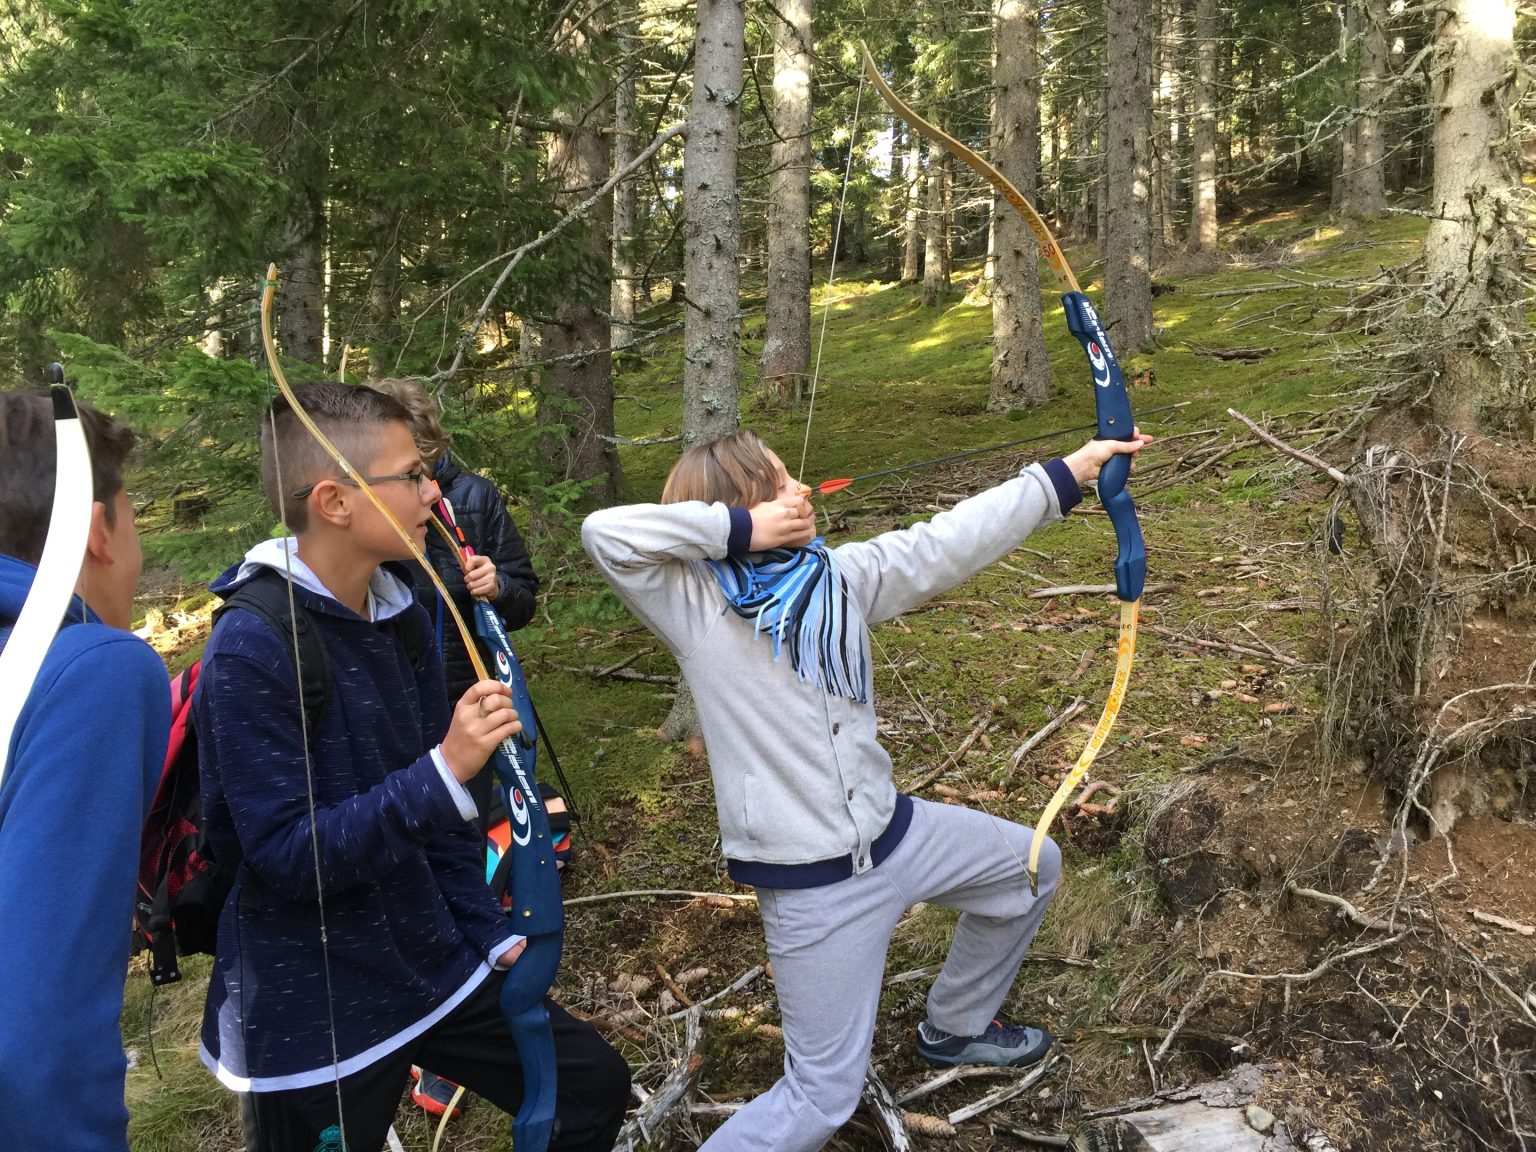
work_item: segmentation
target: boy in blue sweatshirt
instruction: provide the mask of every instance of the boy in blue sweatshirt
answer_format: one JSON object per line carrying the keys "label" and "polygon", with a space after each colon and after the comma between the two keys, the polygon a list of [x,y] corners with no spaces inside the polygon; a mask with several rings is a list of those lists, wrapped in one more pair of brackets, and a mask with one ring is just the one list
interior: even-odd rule
{"label": "boy in blue sweatshirt", "polygon": [[[128,428],[81,405],[80,416],[91,457],[90,476],[64,477],[91,487],[90,531],[69,607],[30,684],[6,682],[2,691],[27,693],[6,746],[0,792],[0,1028],[0,1145],[10,1152],[68,1148],[76,1152],[127,1152],[128,1113],[123,1100],[126,1068],[120,1029],[141,826],[162,770],[171,719],[167,675],[156,653],[129,632],[142,555],[122,475],[135,438]],[[52,405],[47,394],[0,393],[0,650],[4,650],[33,585],[49,528],[58,457]]]}
{"label": "boy in blue sweatshirt", "polygon": [[[524,946],[485,883],[476,807],[464,785],[520,725],[506,688],[494,680],[476,683],[450,708],[435,647],[421,644],[414,665],[403,629],[431,630],[401,562],[409,549],[279,399],[262,427],[262,465],[265,494],[296,537],[262,542],[212,586],[222,596],[270,570],[291,581],[293,596],[325,643],[331,671],[330,698],[316,731],[305,733],[292,642],[252,613],[233,609],[220,618],[206,649],[193,711],[200,739],[206,834],[216,862],[235,877],[221,919],[202,1032],[202,1059],[220,1081],[240,1093],[247,1149],[265,1152],[310,1152],[322,1146],[369,1152],[382,1148],[411,1064],[427,1064],[512,1113],[522,1100],[522,1067],[499,1007],[500,983]],[[427,474],[399,403],[368,388],[326,383],[299,386],[300,401],[345,455],[364,471],[397,519],[423,544],[438,488]],[[624,1060],[590,1027],[549,1004],[557,1051],[559,1092],[553,1149],[611,1149],[626,1105],[630,1077]]]}

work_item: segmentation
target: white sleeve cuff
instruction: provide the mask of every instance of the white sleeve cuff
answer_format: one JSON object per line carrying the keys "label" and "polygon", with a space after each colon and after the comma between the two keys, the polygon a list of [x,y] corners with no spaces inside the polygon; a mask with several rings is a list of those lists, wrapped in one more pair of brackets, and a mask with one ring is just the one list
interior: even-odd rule
{"label": "white sleeve cuff", "polygon": [[466,821],[475,821],[480,814],[472,797],[465,787],[455,776],[446,763],[440,751],[440,745],[431,750],[431,757],[461,816]]}
{"label": "white sleeve cuff", "polygon": [[514,934],[494,946],[488,959],[494,969],[499,970],[507,970],[508,966],[500,963],[500,957],[510,949],[527,938],[522,935]]}

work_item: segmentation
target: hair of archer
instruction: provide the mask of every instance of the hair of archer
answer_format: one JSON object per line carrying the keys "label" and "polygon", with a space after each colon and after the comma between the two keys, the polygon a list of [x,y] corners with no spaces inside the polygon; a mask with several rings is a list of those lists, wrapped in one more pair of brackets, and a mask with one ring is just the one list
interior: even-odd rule
{"label": "hair of archer", "polygon": [[441,419],[441,406],[433,395],[417,380],[406,378],[382,378],[366,382],[368,386],[398,401],[408,413],[411,432],[426,464],[432,469],[448,454],[453,435],[443,426]]}
{"label": "hair of archer", "polygon": [[[300,421],[284,396],[276,397],[262,422],[260,436],[262,485],[269,504],[291,531],[301,533],[308,527],[308,501],[294,498],[292,493],[318,481],[338,476],[338,465]],[[353,465],[367,471],[381,446],[380,430],[394,421],[410,429],[412,424],[407,409],[397,400],[370,387],[330,381],[293,384],[294,394],[316,423]]]}
{"label": "hair of archer", "polygon": [[751,428],[742,430],[691,446],[681,456],[668,475],[661,499],[663,504],[694,500],[743,507],[750,507],[773,498],[778,488],[778,476],[767,443]]}

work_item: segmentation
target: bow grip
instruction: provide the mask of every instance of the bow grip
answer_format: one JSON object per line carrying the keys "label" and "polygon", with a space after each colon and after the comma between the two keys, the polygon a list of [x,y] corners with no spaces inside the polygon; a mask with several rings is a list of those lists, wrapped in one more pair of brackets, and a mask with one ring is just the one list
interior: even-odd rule
{"label": "bow grip", "polygon": [[513,1146],[520,1152],[544,1152],[548,1148],[556,1115],[558,1078],[556,1052],[548,1012],[542,998],[554,979],[561,955],[560,936],[531,936],[523,953],[508,971],[501,992],[501,1006],[523,1068],[524,1097],[512,1122]]}
{"label": "bow grip", "polygon": [[[1134,421],[1122,371],[1095,308],[1082,292],[1070,292],[1061,297],[1068,329],[1079,342],[1087,356],[1094,381],[1098,439],[1132,440],[1134,433]],[[1134,505],[1126,487],[1133,458],[1128,454],[1113,455],[1101,468],[1097,481],[1098,493],[1117,535],[1118,551],[1115,567],[1117,594],[1122,601],[1139,601],[1144,587],[1146,568],[1145,548]]]}

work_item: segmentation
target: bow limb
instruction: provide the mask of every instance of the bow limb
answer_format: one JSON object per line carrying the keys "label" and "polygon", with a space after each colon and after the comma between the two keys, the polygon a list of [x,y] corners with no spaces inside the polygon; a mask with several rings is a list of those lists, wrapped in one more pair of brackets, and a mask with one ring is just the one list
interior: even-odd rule
{"label": "bow limb", "polygon": [[[1065,290],[1062,300],[1067,326],[1087,355],[1094,382],[1097,438],[1130,441],[1134,436],[1134,421],[1122,371],[1097,312],[1082,291],[1060,247],[1040,214],[1004,174],[968,147],[929,122],[898,97],[882,77],[866,45],[860,44],[864,71],[889,106],[914,129],[976,171],[1020,214],[1036,237],[1042,254]],[[1132,500],[1126,488],[1132,457],[1118,453],[1102,466],[1098,479],[1098,493],[1117,536],[1116,587],[1122,605],[1115,677],[1101,717],[1072,770],[1063,779],[1036,826],[1026,869],[1033,892],[1038,892],[1038,861],[1049,827],[1072,791],[1081,783],[1110,733],[1122,702],[1133,664],[1140,600],[1145,580],[1146,560],[1144,544]]]}
{"label": "bow limb", "polygon": [[[502,1011],[524,1067],[524,1097],[512,1125],[514,1147],[520,1151],[545,1152],[555,1119],[557,1078],[555,1049],[544,997],[557,972],[563,948],[563,899],[547,816],[535,776],[537,741],[537,720],[522,667],[500,618],[487,598],[475,598],[475,630],[499,680],[511,689],[515,709],[524,722],[522,731],[501,744],[491,763],[503,792],[511,832],[507,852],[512,855],[508,889],[511,923],[528,939],[523,952],[508,972],[501,990]],[[440,500],[432,522],[462,562],[472,553],[455,519],[450,501]]]}
{"label": "bow limb", "polygon": [[32,583],[4,649],[0,651],[0,682],[8,686],[0,701],[0,779],[3,779],[14,729],[72,597],[86,551],[94,499],[89,449],[73,396],[63,382],[62,370],[54,365],[51,391],[56,449],[54,491],[48,531]]}
{"label": "bow limb", "polygon": [[264,353],[274,381],[295,415],[314,438],[382,515],[418,562],[442,597],[460,635],[479,679],[489,679],[488,671],[475,646],[472,634],[440,578],[410,532],[391,511],[373,488],[311,417],[296,396],[281,367],[272,327],[272,307],[278,280],[278,267],[270,264],[261,300],[260,317]]}
{"label": "bow limb", "polygon": [[1036,237],[1042,254],[1067,292],[1080,292],[1078,282],[1046,222],[1012,182],[993,165],[968,147],[925,119],[896,94],[882,76],[867,46],[861,40],[860,45],[864,72],[889,106],[912,128],[959,159],[985,179],[1024,219]]}
{"label": "bow limb", "polygon": [[[492,757],[492,766],[504,784],[510,779],[521,784],[526,819],[524,840],[529,849],[543,847],[549,881],[540,882],[544,868],[514,868],[512,924],[529,939],[526,949],[508,971],[502,994],[502,1008],[524,1067],[525,1087],[523,1103],[512,1123],[517,1152],[546,1152],[555,1111],[555,1055],[552,1033],[542,1000],[559,966],[563,910],[550,837],[536,787],[531,788],[532,762],[530,753],[526,775],[521,767],[516,737],[504,742]],[[278,277],[277,265],[268,268],[261,304],[260,317],[264,351],[273,379],[295,416],[388,522],[429,577],[455,623],[479,680],[491,678],[474,636],[427,556],[371,486],[305,410],[282,371],[272,330],[272,309]],[[497,656],[497,678],[511,685],[516,659],[507,641],[505,672]],[[489,604],[477,605],[477,626],[487,614],[499,629],[500,624]],[[509,810],[517,805],[517,793],[508,785]],[[526,875],[521,889],[516,877],[519,870]]]}

